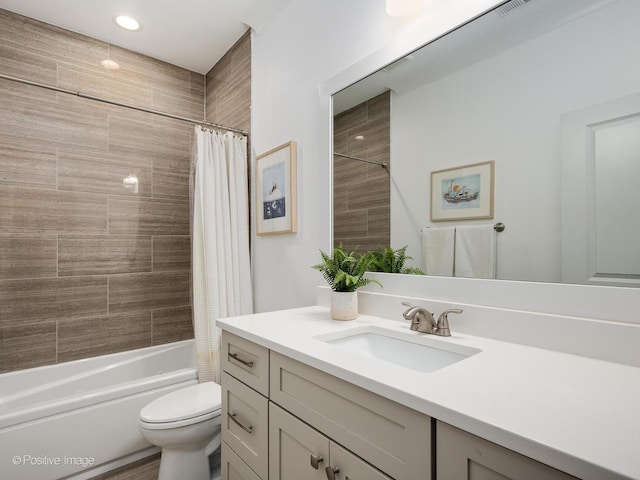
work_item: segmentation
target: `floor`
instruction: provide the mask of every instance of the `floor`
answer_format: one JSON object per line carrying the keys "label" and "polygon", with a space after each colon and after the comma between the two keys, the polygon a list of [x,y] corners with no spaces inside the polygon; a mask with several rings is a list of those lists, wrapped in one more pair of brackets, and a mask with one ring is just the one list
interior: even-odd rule
{"label": "floor", "polygon": [[158,454],[148,457],[106,473],[95,477],[91,480],[157,480],[159,471],[160,461],[160,452]]}
{"label": "floor", "polygon": [[[91,480],[157,480],[159,472],[160,460],[160,454],[158,454],[148,457],[95,477]],[[212,480],[218,480],[221,478],[219,456],[215,457],[215,464],[212,464]]]}

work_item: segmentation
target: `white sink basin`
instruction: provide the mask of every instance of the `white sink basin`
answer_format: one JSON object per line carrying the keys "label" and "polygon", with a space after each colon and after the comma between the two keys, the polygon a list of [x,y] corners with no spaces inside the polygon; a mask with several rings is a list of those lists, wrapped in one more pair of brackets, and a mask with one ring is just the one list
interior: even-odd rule
{"label": "white sink basin", "polygon": [[417,335],[412,332],[401,332],[374,326],[363,326],[339,332],[316,336],[315,338],[335,346],[337,348],[344,349],[420,372],[433,372],[469,357],[481,351],[475,348],[449,343],[428,335]]}

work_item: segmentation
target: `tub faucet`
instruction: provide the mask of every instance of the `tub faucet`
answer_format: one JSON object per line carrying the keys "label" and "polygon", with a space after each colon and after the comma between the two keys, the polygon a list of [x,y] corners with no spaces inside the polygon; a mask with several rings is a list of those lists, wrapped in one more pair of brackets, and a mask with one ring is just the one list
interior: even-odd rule
{"label": "tub faucet", "polygon": [[410,329],[414,331],[441,336],[451,336],[451,333],[448,321],[448,314],[453,313],[459,314],[464,311],[460,309],[449,309],[441,313],[436,324],[433,314],[425,308],[416,306],[406,302],[402,302],[402,305],[409,307],[403,314],[404,318],[411,321]]}
{"label": "tub faucet", "polygon": [[436,323],[432,312],[423,307],[415,306],[406,302],[402,302],[402,305],[409,307],[403,314],[404,318],[411,321],[410,329],[417,332],[434,334],[436,329]]}

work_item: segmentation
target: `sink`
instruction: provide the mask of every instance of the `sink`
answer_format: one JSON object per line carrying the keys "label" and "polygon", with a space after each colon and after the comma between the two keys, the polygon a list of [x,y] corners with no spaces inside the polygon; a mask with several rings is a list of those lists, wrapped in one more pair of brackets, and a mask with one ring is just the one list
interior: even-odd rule
{"label": "sink", "polygon": [[364,326],[338,332],[313,337],[338,348],[358,353],[364,356],[390,363],[416,371],[430,373],[465,359],[480,352],[482,350],[446,342],[430,336],[413,334],[413,332],[402,332],[375,326]]}

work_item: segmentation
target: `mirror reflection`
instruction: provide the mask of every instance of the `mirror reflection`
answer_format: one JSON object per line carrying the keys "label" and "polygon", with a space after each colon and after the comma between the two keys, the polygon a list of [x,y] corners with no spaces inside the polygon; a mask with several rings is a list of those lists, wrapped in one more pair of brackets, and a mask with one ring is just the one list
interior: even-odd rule
{"label": "mirror reflection", "polygon": [[[334,243],[369,251],[388,246],[397,249],[406,245],[411,264],[431,274],[447,275],[450,255],[457,259],[456,238],[465,236],[467,261],[493,261],[493,272],[478,274],[464,268],[458,276],[535,281],[628,286],[640,286],[640,211],[635,200],[640,169],[640,123],[640,30],[635,19],[640,18],[640,2],[633,0],[513,0],[399,60],[333,96],[334,122]],[[483,209],[493,196],[492,214],[475,217],[475,206],[456,204],[454,213],[434,218],[432,208],[442,209],[442,196],[468,192],[479,187]],[[477,171],[459,168],[491,162],[494,166],[494,183],[474,188]],[[447,187],[439,176],[434,182],[432,172],[453,171]],[[434,255],[444,262],[444,271],[427,265]],[[499,221],[507,227],[500,233],[488,234]]]}

